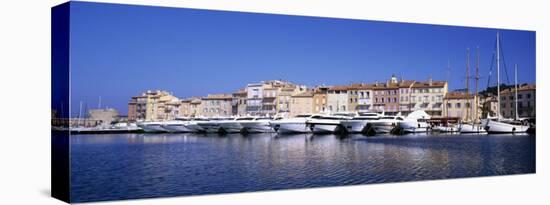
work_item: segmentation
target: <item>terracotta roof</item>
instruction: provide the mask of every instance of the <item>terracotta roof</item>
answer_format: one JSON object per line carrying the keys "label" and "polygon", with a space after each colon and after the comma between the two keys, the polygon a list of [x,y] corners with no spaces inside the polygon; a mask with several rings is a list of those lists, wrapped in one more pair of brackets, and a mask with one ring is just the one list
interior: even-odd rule
{"label": "terracotta roof", "polygon": [[[444,99],[467,99],[468,95],[467,97],[466,93],[462,92],[449,92],[445,95]],[[471,99],[473,99],[475,95],[474,94],[470,94],[469,97]]]}
{"label": "terracotta roof", "polygon": [[[528,85],[523,85],[518,88],[518,91],[525,91],[532,90],[536,90],[536,85],[534,84],[526,84]],[[515,92],[515,88],[509,88],[511,89],[502,90],[501,93],[502,94],[513,92]]]}
{"label": "terracotta roof", "polygon": [[336,91],[340,91],[349,90],[349,86],[331,86],[328,90]]}

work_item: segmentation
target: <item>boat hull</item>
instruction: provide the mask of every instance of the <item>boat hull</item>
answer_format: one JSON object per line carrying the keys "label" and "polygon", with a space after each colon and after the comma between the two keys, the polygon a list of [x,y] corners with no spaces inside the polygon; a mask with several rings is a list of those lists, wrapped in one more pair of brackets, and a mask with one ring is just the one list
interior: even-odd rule
{"label": "boat hull", "polygon": [[269,122],[241,122],[241,126],[243,127],[243,131],[245,132],[252,133],[261,133],[272,132],[274,131]]}
{"label": "boat hull", "polygon": [[515,125],[503,122],[501,122],[493,120],[487,120],[485,124],[485,128],[488,133],[525,133],[529,127],[530,126],[524,125]]}
{"label": "boat hull", "polygon": [[462,133],[487,133],[487,132],[484,127],[480,124],[461,124],[459,128],[459,132]]}
{"label": "boat hull", "polygon": [[364,132],[366,127],[367,127],[368,121],[364,120],[350,120],[348,121],[342,121],[341,124],[344,129],[349,133],[359,133]]}
{"label": "boat hull", "polygon": [[145,132],[155,133],[160,132],[168,132],[168,130],[164,129],[161,124],[143,124],[141,125],[137,125]]}
{"label": "boat hull", "polygon": [[168,125],[164,125],[161,127],[169,132],[191,132],[192,130],[188,128],[187,127],[186,125],[182,124],[166,124]]}
{"label": "boat hull", "polygon": [[408,133],[424,133],[429,131],[429,127],[427,123],[415,122],[399,122],[398,125],[400,129],[402,129],[403,132]]}
{"label": "boat hull", "polygon": [[376,134],[381,134],[388,133],[392,132],[395,128],[396,127],[396,123],[394,122],[378,122],[370,124],[373,126],[371,126],[373,130]]}
{"label": "boat hull", "polygon": [[332,133],[336,132],[339,125],[340,124],[318,124],[312,123],[314,124],[308,124],[308,125],[313,133],[321,134],[326,133]]}
{"label": "boat hull", "polygon": [[282,134],[287,133],[307,133],[311,132],[310,128],[307,126],[305,122],[290,122],[288,123],[271,123],[271,124],[275,131]]}

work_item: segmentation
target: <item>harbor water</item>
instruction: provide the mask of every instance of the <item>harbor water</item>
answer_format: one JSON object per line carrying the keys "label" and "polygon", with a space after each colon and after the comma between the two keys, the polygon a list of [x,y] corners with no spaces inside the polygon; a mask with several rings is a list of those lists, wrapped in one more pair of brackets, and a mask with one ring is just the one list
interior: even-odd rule
{"label": "harbor water", "polygon": [[535,173],[535,135],[450,135],[422,134],[395,136],[390,135],[367,137],[360,135],[349,136],[300,134],[292,135],[278,135],[274,133],[242,135],[238,134],[219,135],[215,134],[120,134],[76,135],[70,136],[71,152],[71,201],[77,202],[123,199],[180,196],[288,189],[333,186],[412,181],[468,177]]}

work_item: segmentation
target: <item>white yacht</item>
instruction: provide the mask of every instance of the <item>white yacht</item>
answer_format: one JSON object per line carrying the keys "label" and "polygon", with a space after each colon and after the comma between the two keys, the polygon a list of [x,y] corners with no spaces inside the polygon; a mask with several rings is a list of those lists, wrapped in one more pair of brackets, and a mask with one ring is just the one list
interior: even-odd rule
{"label": "white yacht", "polygon": [[259,133],[272,132],[274,131],[270,124],[272,118],[266,117],[245,117],[241,118],[236,119],[241,125],[243,127],[242,131],[244,132],[251,133]]}
{"label": "white yacht", "polygon": [[177,118],[179,119],[164,122],[161,126],[161,127],[169,132],[192,132],[192,129],[189,129],[187,126],[188,122],[189,124],[189,119],[185,118]]}
{"label": "white yacht", "polygon": [[367,127],[367,124],[374,121],[379,120],[385,114],[381,114],[374,112],[370,112],[366,113],[360,113],[356,116],[355,116],[350,119],[342,120],[341,123],[342,127],[349,133],[358,133],[365,132]]}
{"label": "white yacht", "polygon": [[520,120],[518,116],[518,112],[517,99],[518,99],[517,92],[518,88],[517,87],[517,63],[515,66],[515,112],[516,114],[515,119],[502,119],[500,115],[501,98],[500,95],[500,47],[499,43],[500,43],[499,33],[497,32],[496,54],[497,80],[497,117],[495,118],[488,117],[487,119],[483,119],[482,123],[485,127],[488,133],[525,133],[529,127],[527,124]]}
{"label": "white yacht", "polygon": [[433,131],[434,131],[442,133],[452,133],[457,132],[459,131],[459,127],[457,125],[450,123],[446,123],[448,124],[443,124],[433,127]]}
{"label": "white yacht", "polygon": [[219,120],[219,125],[221,129],[220,132],[225,133],[238,133],[242,131],[243,129],[243,127],[238,120],[240,118],[227,118],[220,121]]}
{"label": "white yacht", "polygon": [[312,132],[306,124],[306,121],[312,116],[310,115],[298,115],[292,118],[288,118],[273,120],[270,123],[271,126],[276,132],[281,133],[305,133]]}
{"label": "white yacht", "polygon": [[426,122],[432,117],[426,113],[426,112],[422,110],[418,110],[411,113],[401,121],[398,122],[398,125],[401,130],[405,133],[414,133],[427,132],[430,128],[429,124]]}
{"label": "white yacht", "polygon": [[341,129],[341,123],[340,125],[341,120],[346,120],[353,119],[350,117],[345,115],[341,115],[335,114],[333,115],[314,115],[309,118],[306,122],[307,126],[310,128],[313,133],[332,133],[336,132],[340,127]]}
{"label": "white yacht", "polygon": [[208,121],[210,120],[206,118],[196,117],[195,118],[191,118],[188,122],[187,121],[186,128],[190,130],[190,132],[206,132],[204,128],[199,125],[199,123],[203,123]]}
{"label": "white yacht", "polygon": [[207,120],[209,121],[202,121],[197,123],[205,132],[210,133],[223,133],[240,132],[240,129],[237,131],[233,130],[234,124],[235,123],[240,127],[240,124],[236,122],[234,118],[211,118]]}
{"label": "white yacht", "polygon": [[395,129],[399,122],[401,122],[404,120],[403,117],[398,114],[399,115],[393,116],[383,116],[378,120],[370,123],[372,128],[376,134],[390,133],[391,132]]}
{"label": "white yacht", "polygon": [[161,126],[166,122],[160,121],[147,121],[143,122],[139,122],[138,121],[137,126],[144,130],[146,132],[169,132]]}

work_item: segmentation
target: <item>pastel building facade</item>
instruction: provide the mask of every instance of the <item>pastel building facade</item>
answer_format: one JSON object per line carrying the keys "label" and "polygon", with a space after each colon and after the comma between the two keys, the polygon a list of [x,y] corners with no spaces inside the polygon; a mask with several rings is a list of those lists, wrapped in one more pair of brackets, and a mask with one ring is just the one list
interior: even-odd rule
{"label": "pastel building facade", "polygon": [[291,97],[290,112],[290,116],[295,116],[303,114],[311,114],[314,112],[313,97],[314,96],[312,91],[306,91],[301,93],[292,95]]}
{"label": "pastel building facade", "polygon": [[[517,110],[518,117],[523,118],[532,118],[536,117],[536,84],[524,84],[519,86],[518,85],[517,100]],[[501,115],[506,118],[515,118],[516,112],[515,88],[509,88],[511,89],[502,90],[501,93],[501,108],[500,106]]]}
{"label": "pastel building facade", "polygon": [[212,94],[214,95],[209,95],[201,99],[202,112],[201,115],[207,117],[226,117],[234,115],[232,110],[233,109],[232,102],[233,96],[230,94]]}
{"label": "pastel building facade", "polygon": [[141,121],[168,120],[173,119],[177,116],[177,112],[173,112],[173,103],[179,102],[179,99],[168,92],[164,91],[156,90],[158,91],[148,91],[141,94],[143,95],[132,97],[128,105],[128,121]]}

